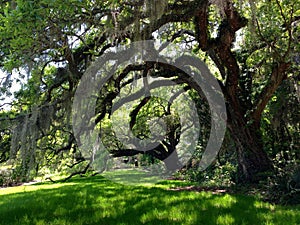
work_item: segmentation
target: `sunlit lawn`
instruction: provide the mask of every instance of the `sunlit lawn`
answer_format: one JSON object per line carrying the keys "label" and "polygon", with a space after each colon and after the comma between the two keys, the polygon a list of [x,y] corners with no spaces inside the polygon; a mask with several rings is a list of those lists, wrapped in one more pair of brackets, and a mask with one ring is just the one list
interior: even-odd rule
{"label": "sunlit lawn", "polygon": [[31,224],[54,224],[61,225],[68,224],[72,225],[81,224],[94,224],[101,225],[122,224],[126,225],[143,224],[193,224],[197,225],[222,224],[249,224],[253,225],[268,224],[300,224],[300,207],[288,207],[274,206],[260,201],[252,197],[226,194],[214,194],[207,192],[175,191],[168,190],[169,186],[180,185],[180,183],[173,181],[167,181],[156,185],[146,186],[131,186],[114,183],[101,176],[97,176],[89,178],[75,178],[66,183],[52,184],[48,183],[44,184],[25,186],[21,186],[12,188],[0,189],[0,225],[16,224],[20,225]]}

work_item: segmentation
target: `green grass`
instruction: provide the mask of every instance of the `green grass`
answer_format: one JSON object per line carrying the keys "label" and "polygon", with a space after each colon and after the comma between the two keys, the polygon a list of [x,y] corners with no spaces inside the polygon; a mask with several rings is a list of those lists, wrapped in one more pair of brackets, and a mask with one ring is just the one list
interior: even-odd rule
{"label": "green grass", "polygon": [[72,225],[83,224],[112,225],[116,224],[120,225],[149,224],[169,224],[173,225],[186,224],[204,225],[215,224],[277,224],[300,224],[300,207],[283,207],[264,203],[253,197],[247,196],[223,194],[216,195],[208,192],[172,191],[167,188],[174,186],[187,185],[177,181],[166,181],[156,185],[140,186],[128,186],[114,183],[101,176],[86,178],[75,178],[66,183],[51,184],[47,183],[3,189],[0,190],[0,225],[16,224],[21,225],[31,224],[54,224],[61,225],[68,224]]}

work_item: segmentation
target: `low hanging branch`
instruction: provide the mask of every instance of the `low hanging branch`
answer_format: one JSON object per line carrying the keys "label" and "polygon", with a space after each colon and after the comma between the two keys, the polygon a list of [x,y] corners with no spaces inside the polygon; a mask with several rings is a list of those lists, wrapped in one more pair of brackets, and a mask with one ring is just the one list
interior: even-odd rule
{"label": "low hanging branch", "polygon": [[88,164],[83,170],[74,172],[67,177],[61,180],[54,180],[50,177],[47,177],[46,180],[50,180],[53,183],[61,182],[65,182],[69,180],[73,177],[77,175],[82,175],[86,174],[89,168],[90,168],[90,164]]}

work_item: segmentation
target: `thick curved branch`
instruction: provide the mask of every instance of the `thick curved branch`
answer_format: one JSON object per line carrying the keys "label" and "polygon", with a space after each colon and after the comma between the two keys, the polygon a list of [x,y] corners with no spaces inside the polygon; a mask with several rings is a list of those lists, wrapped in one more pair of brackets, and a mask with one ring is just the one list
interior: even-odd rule
{"label": "thick curved branch", "polygon": [[200,1],[196,1],[190,2],[190,1],[185,3],[183,2],[179,4],[172,4],[168,5],[167,9],[169,9],[169,11],[164,13],[160,18],[156,20],[152,20],[152,22],[148,25],[143,28],[141,32],[141,37],[147,39],[151,38],[151,34],[155,31],[157,30],[164,25],[171,22],[189,22],[191,18],[193,18],[197,11],[203,7],[203,6],[207,1],[208,0],[202,1],[204,0]]}
{"label": "thick curved branch", "polygon": [[130,116],[131,120],[130,118],[130,129],[134,128],[133,127],[136,123],[136,119],[139,112],[142,108],[144,106],[148,103],[151,98],[150,96],[146,96],[146,97],[142,99],[140,103],[136,107],[132,112],[131,110]]}
{"label": "thick curved branch", "polygon": [[167,152],[165,146],[162,144],[160,144],[153,149],[146,151],[134,149],[123,149],[110,151],[111,156],[114,157],[133,156],[140,154],[147,154],[152,156],[162,161],[163,160],[167,158],[172,152]]}
{"label": "thick curved branch", "polygon": [[203,51],[207,51],[210,47],[209,41],[210,42],[208,30],[208,8],[209,4],[208,1],[204,1],[203,6],[198,10],[194,19],[194,22],[196,34],[196,38],[199,44],[199,46]]}
{"label": "thick curved branch", "polygon": [[254,103],[255,109],[253,113],[252,112],[252,117],[257,126],[259,125],[261,116],[263,111],[265,108],[267,104],[277,89],[281,84],[287,77],[286,73],[291,64],[291,63],[282,62],[278,64],[275,64],[273,67],[272,72],[269,83],[266,85],[258,97],[256,102]]}
{"label": "thick curved branch", "polygon": [[236,97],[238,86],[238,81],[240,74],[240,70],[235,56],[231,50],[232,45],[235,39],[235,34],[239,29],[247,25],[247,20],[239,14],[230,1],[227,1],[227,6],[225,9],[226,19],[221,23],[219,31],[218,36],[216,40],[216,44],[217,48],[216,53],[220,59],[222,63],[226,68],[227,72],[227,77],[225,85],[226,87],[227,93],[233,100],[233,102],[236,106],[238,103]]}

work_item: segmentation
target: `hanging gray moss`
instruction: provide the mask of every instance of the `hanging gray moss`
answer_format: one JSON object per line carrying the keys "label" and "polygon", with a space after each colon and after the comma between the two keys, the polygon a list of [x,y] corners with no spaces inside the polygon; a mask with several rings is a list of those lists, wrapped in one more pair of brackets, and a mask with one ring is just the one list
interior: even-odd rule
{"label": "hanging gray moss", "polygon": [[51,122],[55,116],[55,111],[53,106],[49,105],[38,107],[32,107],[31,111],[24,114],[18,116],[13,120],[11,128],[12,133],[10,155],[10,160],[14,162],[14,166],[19,167],[19,175],[25,178],[28,178],[31,170],[35,168],[36,162],[36,150],[40,147],[38,142],[41,137],[45,135],[49,131],[51,126]]}

